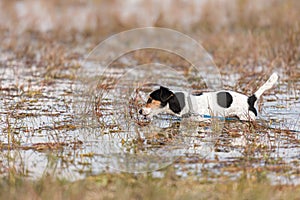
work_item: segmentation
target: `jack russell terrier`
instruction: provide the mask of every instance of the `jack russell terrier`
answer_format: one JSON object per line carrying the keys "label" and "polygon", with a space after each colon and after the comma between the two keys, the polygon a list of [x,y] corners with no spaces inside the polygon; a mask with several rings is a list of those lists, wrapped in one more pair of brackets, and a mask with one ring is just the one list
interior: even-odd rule
{"label": "jack russell terrier", "polygon": [[253,95],[249,96],[236,92],[227,90],[223,90],[215,92],[206,92],[194,94],[190,94],[187,92],[172,92],[167,88],[162,86],[151,93],[145,106],[138,112],[145,117],[151,117],[160,113],[166,113],[178,116],[179,117],[197,117],[197,119],[204,120],[208,118],[217,117],[225,118],[234,116],[243,121],[252,121],[256,120],[257,114],[257,103],[261,95],[267,90],[271,89],[277,81],[278,77],[277,73],[273,73],[264,85],[262,85]]}

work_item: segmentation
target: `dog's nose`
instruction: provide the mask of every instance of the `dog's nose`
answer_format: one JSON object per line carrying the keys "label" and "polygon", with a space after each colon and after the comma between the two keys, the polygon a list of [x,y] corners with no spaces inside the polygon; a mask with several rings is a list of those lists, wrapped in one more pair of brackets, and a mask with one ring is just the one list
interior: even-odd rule
{"label": "dog's nose", "polygon": [[142,114],[143,112],[141,108],[139,111],[139,114]]}

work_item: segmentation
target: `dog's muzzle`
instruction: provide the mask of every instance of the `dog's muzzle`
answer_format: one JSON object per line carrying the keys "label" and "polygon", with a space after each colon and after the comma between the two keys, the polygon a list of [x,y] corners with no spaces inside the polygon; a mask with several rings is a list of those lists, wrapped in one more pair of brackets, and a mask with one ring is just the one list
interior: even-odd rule
{"label": "dog's muzzle", "polygon": [[141,108],[139,111],[139,115],[140,113],[142,116],[143,112]]}
{"label": "dog's muzzle", "polygon": [[151,112],[151,108],[142,108],[139,110],[139,114],[146,116],[150,114]]}

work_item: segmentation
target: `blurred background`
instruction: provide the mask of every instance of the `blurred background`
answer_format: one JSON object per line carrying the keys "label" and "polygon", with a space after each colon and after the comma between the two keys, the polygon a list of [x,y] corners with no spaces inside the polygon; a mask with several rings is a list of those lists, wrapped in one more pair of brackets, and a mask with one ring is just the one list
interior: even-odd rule
{"label": "blurred background", "polygon": [[33,0],[21,1],[11,0],[13,1],[1,1],[0,4],[1,11],[0,16],[0,24],[1,28],[19,34],[25,31],[38,31],[42,32],[55,31],[60,31],[67,32],[72,30],[82,32],[92,32],[96,31],[105,32],[119,31],[123,29],[148,26],[162,26],[181,30],[190,31],[197,29],[207,29],[216,31],[225,28],[233,29],[246,27],[250,29],[261,27],[262,28],[269,28],[273,26],[279,26],[284,24],[288,27],[299,21],[299,1],[295,0],[270,0],[266,1],[256,0],[215,0],[211,1],[207,0],[167,0],[163,1],[155,0],[148,1],[138,0],[129,0],[125,1],[119,0],[91,0],[87,1],[79,0],[67,0],[63,1],[55,0],[49,1],[45,0],[37,1]]}
{"label": "blurred background", "polygon": [[[191,36],[197,40],[214,56],[217,66],[221,68],[225,66],[255,64],[256,66],[266,64],[278,67],[285,64],[295,67],[295,61],[299,62],[299,41],[300,1],[296,0],[194,0],[166,0],[162,1],[156,0],[147,1],[139,0],[130,0],[126,1],[118,0],[91,0],[87,1],[77,0],[52,1],[42,0],[38,1],[32,0],[23,1],[13,0],[0,2],[0,35],[1,43],[0,50],[14,49],[22,54],[37,48],[41,49],[40,42],[44,43],[43,47],[49,44],[48,51],[59,51],[62,56],[65,52],[63,47],[68,47],[68,54],[72,53],[72,57],[84,54],[109,35],[133,28],[152,26],[171,28],[180,31]],[[252,68],[246,72],[251,73]]]}

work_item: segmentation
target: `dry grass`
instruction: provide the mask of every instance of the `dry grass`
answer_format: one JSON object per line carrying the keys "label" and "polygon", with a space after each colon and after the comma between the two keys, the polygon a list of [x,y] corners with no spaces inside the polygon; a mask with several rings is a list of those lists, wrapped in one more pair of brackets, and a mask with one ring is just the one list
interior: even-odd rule
{"label": "dry grass", "polygon": [[217,183],[205,179],[197,180],[191,177],[183,179],[177,177],[172,169],[168,169],[164,178],[155,178],[148,174],[133,175],[127,174],[105,174],[88,178],[84,180],[74,182],[70,182],[62,180],[55,180],[48,176],[36,181],[24,180],[23,178],[3,179],[0,182],[0,198],[3,199],[234,199],[290,199],[300,199],[299,186],[273,186],[263,177],[263,172],[257,171],[246,173],[238,181],[221,180]]}

